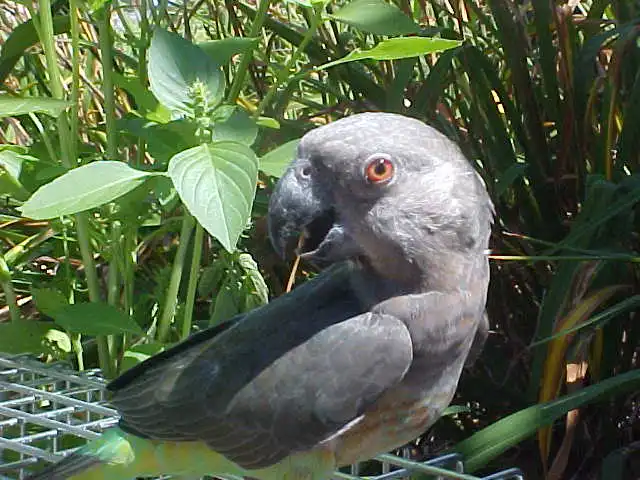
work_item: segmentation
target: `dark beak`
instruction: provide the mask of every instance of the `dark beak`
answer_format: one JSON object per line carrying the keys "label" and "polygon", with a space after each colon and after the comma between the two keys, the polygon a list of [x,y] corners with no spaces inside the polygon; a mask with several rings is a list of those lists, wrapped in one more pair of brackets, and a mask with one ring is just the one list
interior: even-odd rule
{"label": "dark beak", "polygon": [[307,234],[312,233],[320,239],[316,242],[319,244],[333,224],[333,219],[327,217],[327,212],[332,211],[329,196],[325,190],[314,183],[310,177],[302,177],[297,173],[300,169],[297,160],[280,179],[270,199],[268,218],[268,224],[270,240],[277,253],[284,258],[293,239],[306,229]]}

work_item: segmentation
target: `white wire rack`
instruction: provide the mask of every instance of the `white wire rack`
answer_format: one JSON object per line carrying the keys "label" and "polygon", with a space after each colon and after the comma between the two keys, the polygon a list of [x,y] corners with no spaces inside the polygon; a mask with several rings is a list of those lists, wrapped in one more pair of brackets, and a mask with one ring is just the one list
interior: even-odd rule
{"label": "white wire rack", "polygon": [[[41,462],[56,462],[85,442],[99,437],[101,432],[117,423],[117,412],[107,405],[104,395],[104,382],[97,371],[90,371],[79,374],[63,364],[45,365],[27,356],[5,356],[0,353],[0,480],[21,480],[37,468]],[[456,454],[445,455],[426,462],[417,462],[393,455],[385,454],[377,457],[379,475],[371,476],[359,476],[360,465],[351,466],[350,473],[335,472],[333,479],[352,480],[384,480],[406,478],[416,478],[472,480],[525,480],[522,471],[514,468],[483,477],[477,477],[464,473],[462,458]]]}

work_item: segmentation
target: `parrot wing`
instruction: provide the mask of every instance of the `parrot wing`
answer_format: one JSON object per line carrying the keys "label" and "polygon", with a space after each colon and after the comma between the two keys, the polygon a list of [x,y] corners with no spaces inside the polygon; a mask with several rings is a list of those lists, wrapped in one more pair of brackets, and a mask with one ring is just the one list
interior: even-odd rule
{"label": "parrot wing", "polygon": [[294,452],[306,450],[330,437],[353,422],[383,393],[402,379],[412,362],[412,347],[410,335],[404,324],[393,316],[365,311],[350,286],[349,268],[344,266],[327,271],[288,294],[244,316],[200,334],[124,374],[109,385],[113,395],[112,402],[122,415],[121,427],[134,434],[164,441],[201,441],[244,468],[255,469],[272,465]]}

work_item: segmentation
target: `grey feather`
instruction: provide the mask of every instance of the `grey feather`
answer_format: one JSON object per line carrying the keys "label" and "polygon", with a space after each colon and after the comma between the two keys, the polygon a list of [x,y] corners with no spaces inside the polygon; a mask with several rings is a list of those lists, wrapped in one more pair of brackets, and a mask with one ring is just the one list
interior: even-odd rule
{"label": "grey feather", "polygon": [[[352,116],[307,133],[300,143],[296,158],[280,181],[270,203],[269,231],[276,250],[284,251],[288,237],[303,229],[325,234],[302,255],[312,261],[336,264],[290,293],[222,327],[204,333],[139,366],[111,384],[113,402],[122,415],[122,425],[127,431],[160,440],[185,441],[199,440],[247,469],[269,466],[291,454],[326,445],[334,447],[338,464],[350,462],[400,445],[430,426],[450,401],[476,334],[482,347],[482,329],[489,273],[486,254],[494,210],[483,182],[455,144],[434,129],[414,119],[390,114],[371,113]],[[381,154],[392,161],[396,172],[390,181],[377,185],[365,180],[364,174],[368,159]],[[387,409],[395,409],[388,431],[377,423]],[[428,405],[429,416],[421,413]]]}

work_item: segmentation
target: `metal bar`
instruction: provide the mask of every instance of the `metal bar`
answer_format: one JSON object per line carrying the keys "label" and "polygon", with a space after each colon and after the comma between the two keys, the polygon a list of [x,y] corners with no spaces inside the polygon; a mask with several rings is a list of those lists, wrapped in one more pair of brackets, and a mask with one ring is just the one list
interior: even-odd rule
{"label": "metal bar", "polygon": [[[0,463],[4,457],[2,450],[14,452],[7,463],[0,464],[0,480],[15,480],[24,478],[34,465],[42,461],[54,462],[76,449],[59,450],[64,438],[77,437],[90,440],[101,436],[97,432],[113,426],[118,420],[117,411],[103,404],[105,383],[99,376],[99,372],[93,371],[87,375],[69,371],[66,365],[44,365],[26,356],[0,357],[0,451]],[[464,473],[462,457],[454,452],[423,462],[414,461],[390,454],[380,455],[375,459],[381,464],[377,467],[378,476],[360,476],[360,465],[353,465],[350,473],[334,472],[332,480],[391,480],[408,477],[418,472],[442,479],[465,480],[525,480],[519,469],[509,469],[481,478]],[[163,475],[159,480],[172,478]]]}
{"label": "metal bar", "polygon": [[3,415],[11,416],[42,426],[61,430],[62,431],[72,433],[80,437],[88,440],[92,440],[100,437],[100,435],[94,432],[78,427],[61,422],[44,418],[40,416],[0,406],[0,414]]}
{"label": "metal bar", "polygon": [[[0,389],[3,388],[16,392],[33,394],[34,396],[61,403],[67,405],[77,406],[105,416],[113,416],[117,415],[117,411],[113,409],[96,404],[80,400],[56,393],[39,390],[34,388],[28,387],[13,383],[0,381]],[[85,393],[83,390],[78,393]]]}

